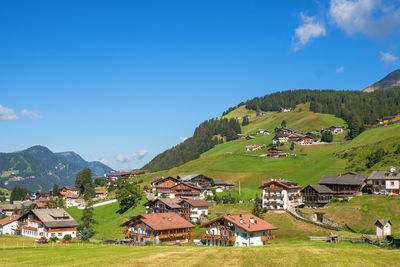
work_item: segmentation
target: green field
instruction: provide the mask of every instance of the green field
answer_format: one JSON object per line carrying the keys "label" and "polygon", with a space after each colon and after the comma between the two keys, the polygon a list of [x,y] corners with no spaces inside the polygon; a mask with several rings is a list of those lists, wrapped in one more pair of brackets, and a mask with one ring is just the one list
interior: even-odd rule
{"label": "green field", "polygon": [[234,248],[222,247],[176,246],[166,246],[132,247],[127,246],[75,243],[59,245],[44,244],[35,246],[32,239],[9,237],[1,237],[0,238],[0,246],[4,245],[4,249],[0,250],[0,266],[138,266],[263,266],[397,266],[400,259],[400,250],[386,250],[364,243],[358,243],[342,242],[338,244],[331,244],[321,241],[298,241],[278,242],[262,247],[238,247]]}
{"label": "green field", "polygon": [[[400,234],[400,196],[369,195],[364,195],[362,196],[353,198],[347,202],[342,203],[338,202],[329,204],[322,210],[327,218],[342,224],[348,224],[353,229],[359,232],[370,234],[375,234],[375,228],[374,224],[377,219],[390,219],[392,223],[392,233],[396,234]],[[312,213],[316,210],[310,209],[303,209],[301,210],[307,213]]]}

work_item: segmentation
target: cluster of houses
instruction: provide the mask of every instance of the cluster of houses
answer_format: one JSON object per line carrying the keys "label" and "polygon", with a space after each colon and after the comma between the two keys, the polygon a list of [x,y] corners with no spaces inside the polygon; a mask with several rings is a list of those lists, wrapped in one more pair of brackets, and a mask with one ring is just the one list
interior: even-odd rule
{"label": "cluster of houses", "polygon": [[343,133],[344,131],[344,127],[342,126],[331,126],[327,128],[323,128],[321,131],[321,135],[322,134],[325,132],[330,132],[334,135],[338,135]]}
{"label": "cluster of houses", "polygon": [[233,182],[210,178],[205,176],[201,174],[194,174],[181,177],[160,177],[152,179],[151,185],[153,194],[157,197],[176,198],[182,198],[203,199],[207,195],[212,195],[212,190],[216,190],[216,192],[221,192],[225,190],[229,190],[233,189],[235,184]]}
{"label": "cluster of houses", "polygon": [[302,145],[310,145],[315,143],[319,141],[318,140],[312,137],[311,133],[307,133],[305,134],[301,131],[288,128],[284,127],[280,128],[275,128],[275,136],[272,140],[273,144],[283,143],[294,142],[297,144]]}
{"label": "cluster of houses", "polygon": [[106,180],[106,185],[109,186],[115,186],[117,183],[118,179],[120,179],[123,181],[125,181],[136,176],[149,173],[149,171],[145,170],[134,170],[130,171],[124,171],[117,173],[106,174],[105,176]]}
{"label": "cluster of houses", "polygon": [[250,145],[246,146],[246,151],[248,152],[255,151],[268,147],[264,144],[261,144],[257,145]]}

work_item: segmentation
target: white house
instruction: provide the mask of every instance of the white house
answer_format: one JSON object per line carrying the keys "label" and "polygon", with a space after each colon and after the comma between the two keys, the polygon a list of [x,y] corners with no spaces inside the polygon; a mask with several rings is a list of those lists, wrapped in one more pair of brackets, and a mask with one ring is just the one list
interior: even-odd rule
{"label": "white house", "polygon": [[12,235],[16,234],[16,232],[18,224],[18,220],[20,216],[21,215],[11,215],[0,220],[0,234],[7,234]]}
{"label": "white house", "polygon": [[28,212],[20,217],[18,221],[18,226],[17,230],[20,235],[37,238],[43,237],[48,238],[55,237],[62,238],[66,235],[71,235],[72,238],[76,238],[77,234],[77,228],[80,224],[68,214],[65,210],[60,208],[54,209],[35,209]]}
{"label": "white house", "polygon": [[282,211],[286,210],[290,207],[295,206],[301,204],[301,189],[303,188],[296,183],[286,180],[271,179],[270,181],[263,181],[261,186],[262,192],[262,207],[271,210],[278,211]]}
{"label": "white house", "polygon": [[84,199],[82,199],[77,196],[70,196],[66,198],[66,208],[74,207],[79,206],[83,206],[85,203]]}
{"label": "white house", "polygon": [[206,233],[203,234],[202,239],[206,241],[206,246],[256,246],[267,245],[269,240],[274,240],[276,235],[272,234],[272,230],[277,230],[278,228],[263,220],[251,214],[243,214],[238,215],[229,215],[217,218],[201,226],[202,227],[207,228]]}
{"label": "white house", "polygon": [[384,238],[389,235],[391,235],[391,228],[392,222],[391,224],[390,220],[377,220],[375,224],[376,228],[376,236],[379,238]]}
{"label": "white house", "polygon": [[212,204],[202,199],[185,199],[178,203],[181,205],[181,216],[188,218],[192,221],[197,222],[200,218],[202,216],[208,216],[208,207],[212,205]]}
{"label": "white house", "polygon": [[389,171],[373,171],[369,177],[368,178],[368,184],[372,186],[372,190],[374,194],[378,194],[397,195],[400,193],[400,172],[395,170],[397,169],[393,167],[391,167]]}

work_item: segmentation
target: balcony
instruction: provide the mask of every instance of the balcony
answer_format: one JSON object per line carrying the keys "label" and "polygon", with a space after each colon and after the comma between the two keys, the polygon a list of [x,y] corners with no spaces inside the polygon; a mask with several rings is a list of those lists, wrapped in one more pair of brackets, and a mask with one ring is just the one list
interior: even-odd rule
{"label": "balcony", "polygon": [[275,240],[276,236],[274,235],[267,235],[265,236],[261,236],[261,241],[264,241]]}
{"label": "balcony", "polygon": [[131,237],[144,238],[156,238],[153,235],[138,233],[133,232],[128,230],[124,230],[123,233]]}
{"label": "balcony", "polygon": [[233,242],[236,241],[236,236],[219,235],[210,234],[204,233],[202,236],[203,239],[212,239],[216,240],[231,241]]}
{"label": "balcony", "polygon": [[193,236],[194,233],[192,232],[182,232],[180,233],[176,233],[162,234],[158,235],[159,239],[172,238],[181,237],[186,238],[190,238],[188,237]]}

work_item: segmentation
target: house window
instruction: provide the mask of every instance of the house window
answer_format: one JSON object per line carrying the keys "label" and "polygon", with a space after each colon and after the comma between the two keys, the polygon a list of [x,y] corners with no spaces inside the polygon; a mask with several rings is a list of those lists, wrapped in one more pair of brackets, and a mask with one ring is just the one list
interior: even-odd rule
{"label": "house window", "polygon": [[391,186],[394,186],[394,182],[392,180],[391,182]]}
{"label": "house window", "polygon": [[254,237],[254,233],[250,233],[250,237]]}
{"label": "house window", "polygon": [[62,233],[58,233],[58,236],[61,237],[62,235]]}
{"label": "house window", "polygon": [[243,233],[241,234],[243,238],[247,238],[247,233]]}
{"label": "house window", "polygon": [[51,233],[51,236],[54,237],[55,235],[55,233]]}

